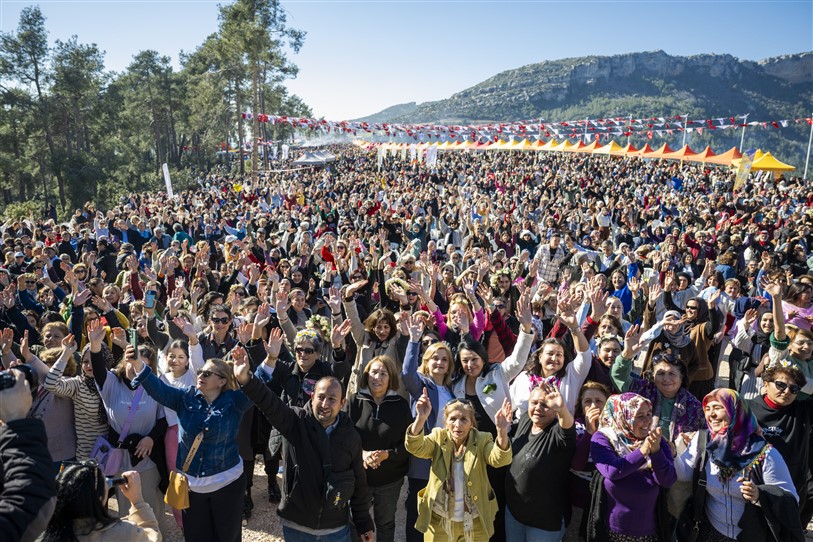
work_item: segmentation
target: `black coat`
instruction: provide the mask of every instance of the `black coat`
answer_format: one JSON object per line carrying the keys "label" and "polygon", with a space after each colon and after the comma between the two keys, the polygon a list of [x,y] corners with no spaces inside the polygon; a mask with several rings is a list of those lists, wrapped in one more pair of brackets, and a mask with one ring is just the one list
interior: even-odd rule
{"label": "black coat", "polygon": [[[308,402],[304,408],[290,407],[257,378],[252,378],[242,389],[284,438],[284,473],[282,501],[276,512],[280,517],[301,526],[311,529],[327,529],[344,527],[351,519],[360,534],[375,530],[370,514],[371,496],[367,483],[362,458],[361,438],[345,413],[340,413],[337,424],[329,435],[313,415]],[[334,480],[341,479],[341,498],[328,497],[328,478]],[[347,499],[349,493],[349,506],[335,505]],[[331,457],[322,457],[326,447]],[[324,467],[327,462],[331,469],[327,472]]]}
{"label": "black coat", "polygon": [[56,507],[56,486],[53,462],[47,447],[47,436],[42,421],[37,419],[20,419],[0,425],[0,532],[4,541],[14,542],[22,540],[32,540],[44,531]]}
{"label": "black coat", "polygon": [[347,400],[345,408],[361,437],[363,451],[388,450],[390,455],[377,469],[367,470],[367,481],[372,488],[395,482],[407,475],[409,465],[409,456],[405,448],[405,433],[413,419],[408,401],[393,391],[385,396],[380,404],[376,404],[365,388]]}

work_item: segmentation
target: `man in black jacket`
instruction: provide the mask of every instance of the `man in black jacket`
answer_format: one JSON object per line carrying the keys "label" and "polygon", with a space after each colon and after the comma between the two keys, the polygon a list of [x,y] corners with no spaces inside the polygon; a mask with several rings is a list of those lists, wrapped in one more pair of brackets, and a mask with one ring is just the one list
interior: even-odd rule
{"label": "man in black jacket", "polygon": [[56,485],[53,473],[53,463],[47,447],[47,439],[43,422],[38,419],[26,418],[33,400],[24,375],[18,370],[11,369],[8,373],[18,378],[14,387],[0,391],[0,466],[0,534],[3,541],[33,541],[44,531],[56,506]]}
{"label": "man in black jacket", "polygon": [[369,513],[371,498],[362,461],[361,439],[347,415],[340,410],[344,407],[343,388],[335,377],[324,377],[317,382],[310,401],[303,408],[289,407],[259,379],[253,377],[246,357],[235,359],[235,376],[246,394],[284,437],[285,472],[282,502],[277,511],[282,523],[284,539],[349,539],[350,515],[362,542],[373,542],[374,524]]}

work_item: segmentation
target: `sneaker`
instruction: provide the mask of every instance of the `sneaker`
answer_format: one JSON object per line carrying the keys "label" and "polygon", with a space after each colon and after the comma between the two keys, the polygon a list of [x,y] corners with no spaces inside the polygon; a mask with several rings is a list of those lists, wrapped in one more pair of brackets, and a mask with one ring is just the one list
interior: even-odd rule
{"label": "sneaker", "polygon": [[245,520],[251,517],[254,506],[251,496],[248,494],[244,496],[243,519]]}
{"label": "sneaker", "polygon": [[277,504],[281,503],[281,491],[278,484],[276,480],[271,480],[268,485],[268,499],[270,503]]}

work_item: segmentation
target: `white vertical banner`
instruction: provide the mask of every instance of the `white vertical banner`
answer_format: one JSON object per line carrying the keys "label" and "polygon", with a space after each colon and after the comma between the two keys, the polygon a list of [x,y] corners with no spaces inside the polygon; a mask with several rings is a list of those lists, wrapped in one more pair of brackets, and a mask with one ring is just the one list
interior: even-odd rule
{"label": "white vertical banner", "polygon": [[282,147],[282,159],[284,160],[288,159],[289,153],[289,147],[287,144],[283,144]]}
{"label": "white vertical banner", "polygon": [[168,198],[174,197],[174,195],[168,166],[167,162],[162,165],[163,176],[165,181],[167,194]]}
{"label": "white vertical banner", "polygon": [[410,148],[410,160],[411,162],[415,162],[417,157],[417,150],[415,145],[411,145]]}

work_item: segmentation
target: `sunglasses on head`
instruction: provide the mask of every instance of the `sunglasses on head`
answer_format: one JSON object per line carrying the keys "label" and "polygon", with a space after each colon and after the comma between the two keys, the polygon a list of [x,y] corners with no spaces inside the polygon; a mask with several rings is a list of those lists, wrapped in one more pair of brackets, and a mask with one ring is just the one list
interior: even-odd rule
{"label": "sunglasses on head", "polygon": [[215,324],[225,324],[227,323],[231,320],[227,317],[217,318],[213,317],[209,319],[211,320],[211,322]]}
{"label": "sunglasses on head", "polygon": [[314,354],[317,351],[313,348],[297,347],[296,349],[295,347],[295,352],[299,354],[310,355]]}
{"label": "sunglasses on head", "polygon": [[203,377],[203,378],[207,378],[213,375],[217,376],[221,378],[226,378],[218,373],[210,370],[206,370],[200,369],[202,370],[198,370],[197,375]]}
{"label": "sunglasses on head", "polygon": [[798,395],[801,390],[801,386],[794,384],[789,384],[782,381],[772,381],[777,390],[781,392],[788,391],[794,395]]}
{"label": "sunglasses on head", "polygon": [[447,405],[452,405],[458,403],[464,404],[465,405],[472,406],[472,402],[469,400],[465,398],[455,398],[448,402]]}

